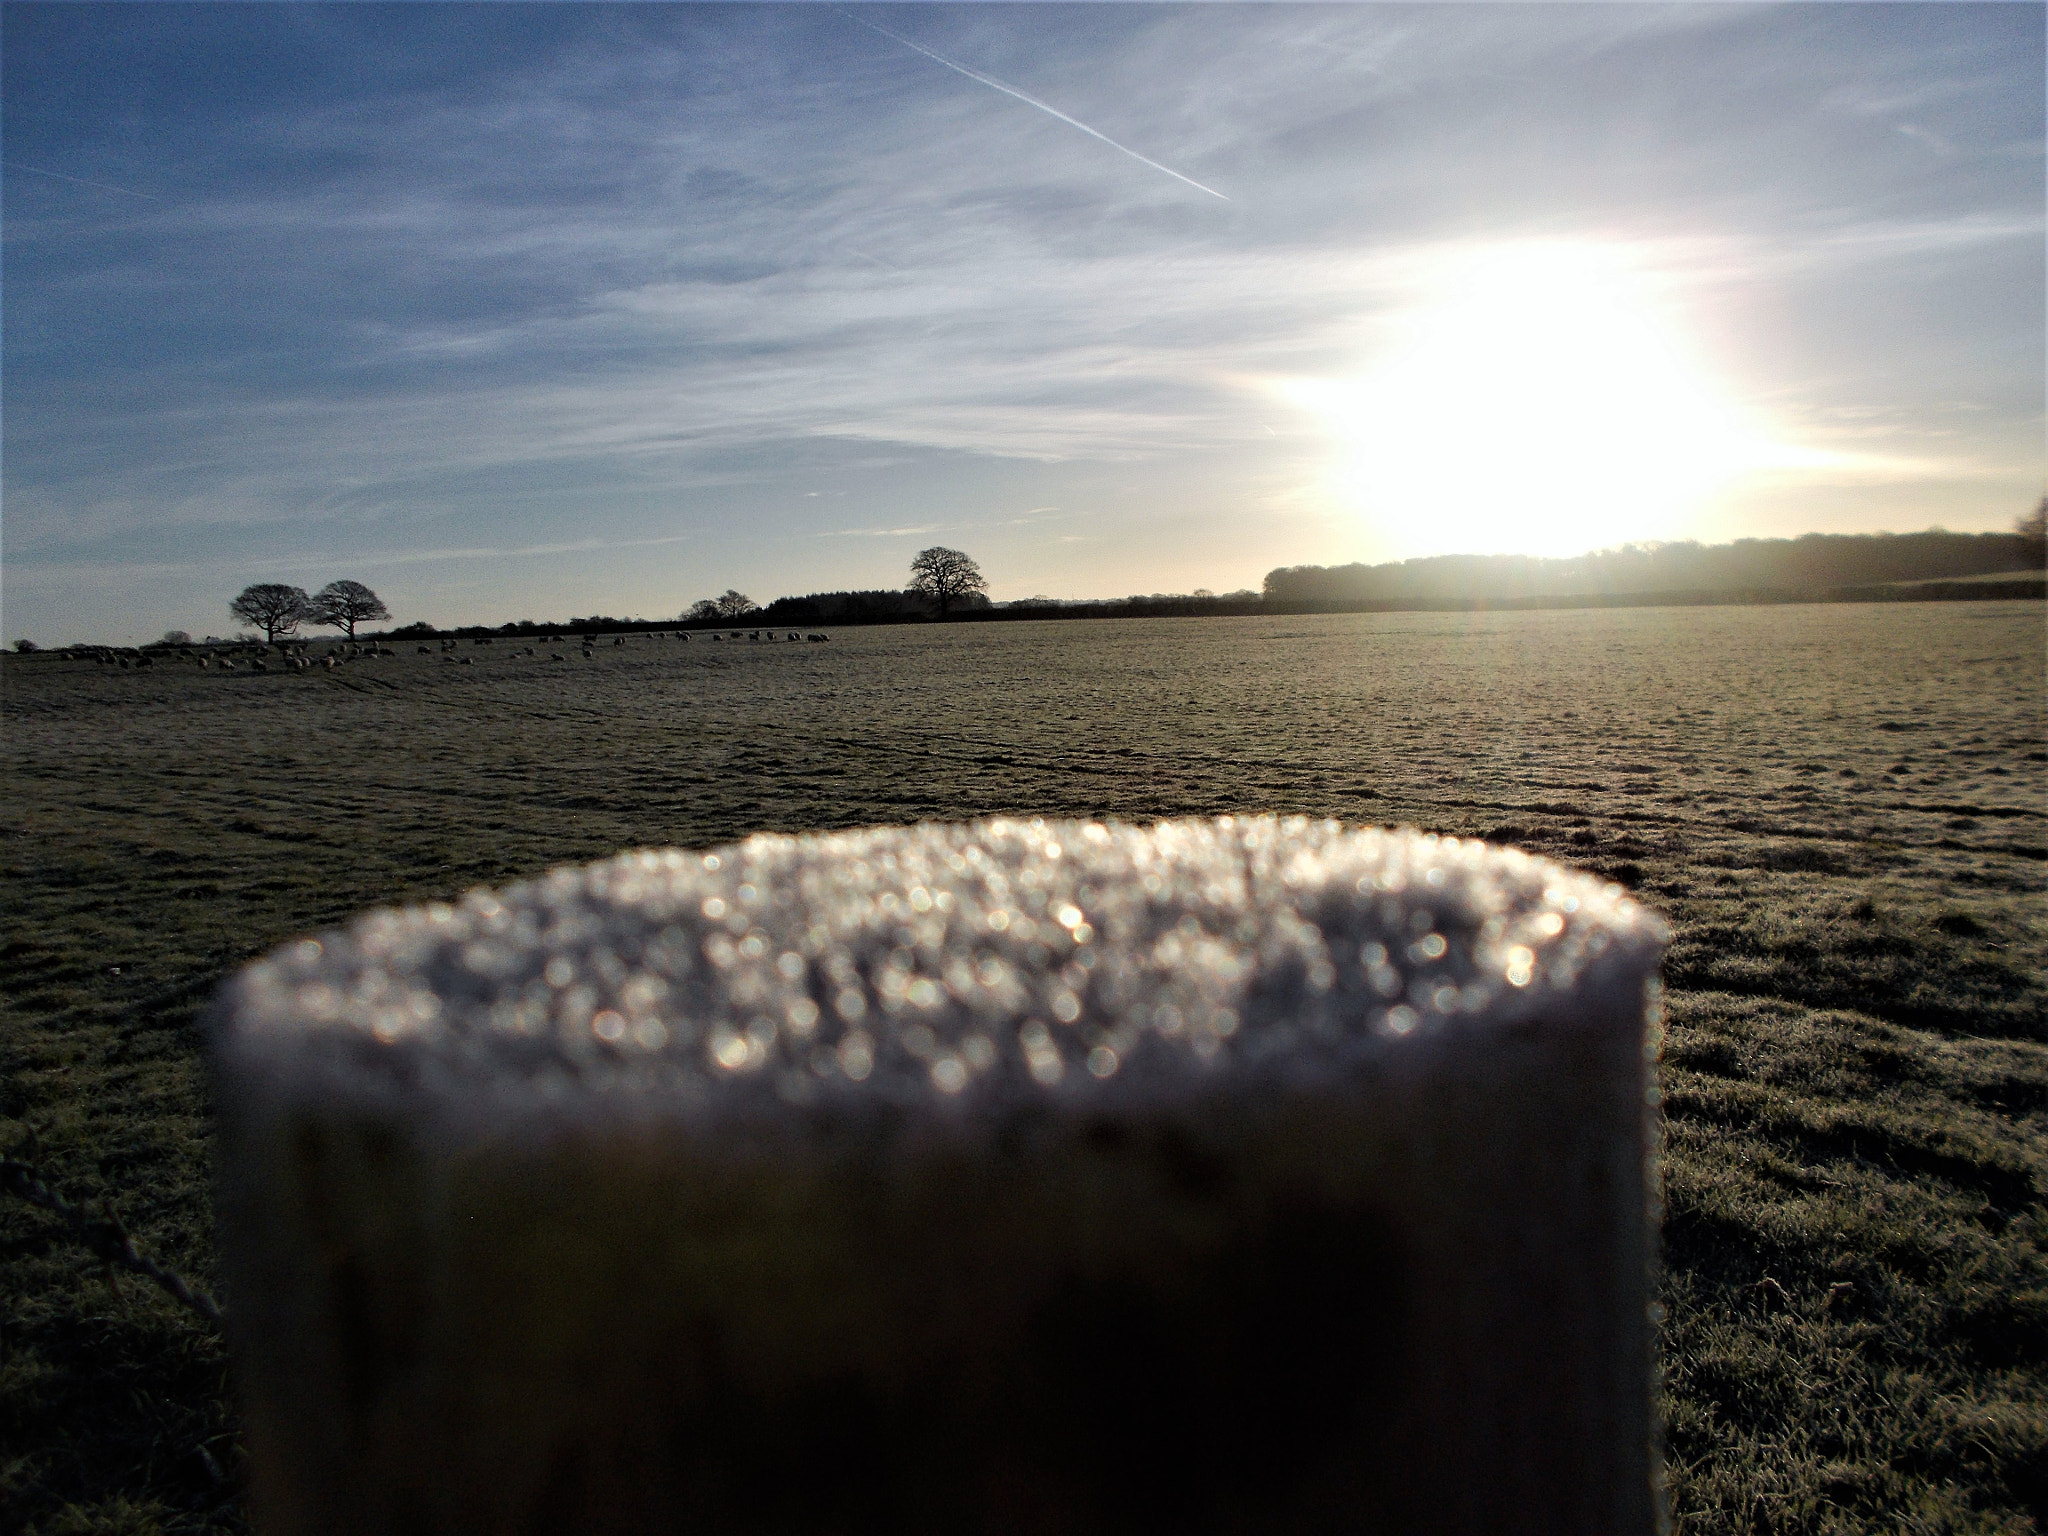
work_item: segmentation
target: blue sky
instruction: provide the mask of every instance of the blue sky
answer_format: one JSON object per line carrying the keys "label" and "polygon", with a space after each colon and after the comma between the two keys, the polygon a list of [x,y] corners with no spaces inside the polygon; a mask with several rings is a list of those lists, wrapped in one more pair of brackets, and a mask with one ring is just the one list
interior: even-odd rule
{"label": "blue sky", "polygon": [[27,3],[4,7],[4,634],[50,642],[228,631],[225,602],[248,581],[366,580],[405,622],[677,613],[698,596],[901,585],[917,549],[944,542],[978,557],[998,598],[1255,587],[1272,566],[1490,549],[1565,552],[1629,539],[2009,526],[2043,487],[2043,9],[2032,5],[82,5]]}

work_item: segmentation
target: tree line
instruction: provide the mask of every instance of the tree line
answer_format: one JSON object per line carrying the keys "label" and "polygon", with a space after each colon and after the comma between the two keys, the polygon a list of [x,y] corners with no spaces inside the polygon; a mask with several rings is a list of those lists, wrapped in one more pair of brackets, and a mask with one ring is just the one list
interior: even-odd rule
{"label": "tree line", "polygon": [[[684,626],[894,623],[957,616],[981,620],[1044,618],[1221,616],[1320,608],[1432,606],[1495,603],[1523,606],[1651,599],[1680,602],[1897,597],[1897,583],[1923,583],[1918,596],[1971,596],[1934,584],[1990,575],[2040,573],[2048,562],[2048,496],[2008,534],[1959,534],[1937,529],[1912,534],[1808,535],[1793,539],[1749,539],[1712,547],[1694,542],[1629,545],[1562,560],[1527,556],[1440,556],[1374,565],[1282,567],[1267,574],[1263,592],[1134,595],[1123,599],[1066,600],[1037,596],[994,605],[978,563],[961,551],[935,545],[915,556],[905,588],[849,590],[777,598],[764,607],[737,589],[696,601],[674,620],[621,619],[597,615],[544,624],[532,621],[455,627],[447,633],[473,635],[647,630]],[[274,642],[308,623],[339,628],[352,640],[358,624],[391,616],[374,590],[344,579],[312,593],[283,584],[252,584],[228,604],[230,613]],[[443,632],[422,620],[392,633],[421,636]],[[163,643],[190,643],[183,631],[172,631]],[[23,638],[13,649],[33,653],[36,644]],[[1982,595],[2029,595],[1985,587]]]}
{"label": "tree line", "polygon": [[1938,530],[1907,534],[1809,535],[1791,539],[1745,539],[1717,546],[1690,542],[1629,545],[1559,560],[1517,555],[1428,557],[1373,565],[1299,566],[1275,569],[1265,577],[1264,596],[1269,602],[1290,604],[1510,600],[1668,593],[1818,595],[1874,586],[2040,571],[2043,564],[2042,511],[2037,509],[2012,533],[1961,534]]}

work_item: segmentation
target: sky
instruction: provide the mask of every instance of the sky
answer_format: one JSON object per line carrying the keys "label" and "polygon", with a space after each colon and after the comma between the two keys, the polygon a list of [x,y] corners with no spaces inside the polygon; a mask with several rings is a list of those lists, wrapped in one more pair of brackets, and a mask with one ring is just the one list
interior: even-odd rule
{"label": "sky", "polygon": [[365,581],[405,624],[670,615],[732,586],[754,597],[903,585],[917,550],[944,543],[977,559],[997,600],[1256,588],[1272,567],[1500,550],[1562,555],[1634,540],[2009,527],[2044,491],[2044,8],[2030,4],[855,4],[6,4],[3,10],[0,634],[54,644],[233,632],[225,604],[249,582]]}

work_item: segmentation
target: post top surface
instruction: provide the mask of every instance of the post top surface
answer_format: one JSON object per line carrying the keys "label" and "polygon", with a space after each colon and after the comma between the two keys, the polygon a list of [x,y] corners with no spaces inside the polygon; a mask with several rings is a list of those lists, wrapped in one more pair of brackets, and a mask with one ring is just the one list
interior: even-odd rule
{"label": "post top surface", "polygon": [[1536,1021],[1562,1029],[1630,1019],[1669,931],[1620,889],[1538,857],[1469,840],[1300,819],[1222,817],[1143,826],[1018,819],[754,839],[709,851],[645,850],[447,903],[371,911],[343,928],[283,946],[230,981],[215,1009],[215,1048],[231,1093],[298,1097],[364,1093],[443,1108],[636,1101],[679,1114],[747,1103],[963,1105],[1128,1094],[1254,1067],[1308,1073],[1422,1048],[1434,1037]]}

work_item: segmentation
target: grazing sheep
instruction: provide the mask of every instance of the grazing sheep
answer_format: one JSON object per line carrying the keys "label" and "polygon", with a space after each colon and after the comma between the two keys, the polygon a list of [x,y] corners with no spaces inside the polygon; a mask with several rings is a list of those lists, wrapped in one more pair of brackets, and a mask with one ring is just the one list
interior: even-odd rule
{"label": "grazing sheep", "polygon": [[687,633],[678,633],[676,637],[679,641],[687,643],[690,637]]}
{"label": "grazing sheep", "polygon": [[622,647],[625,643],[624,637],[615,637],[612,644],[616,647]]}
{"label": "grazing sheep", "polygon": [[829,639],[824,633],[810,632],[806,636],[807,641],[814,643],[824,643]]}
{"label": "grazing sheep", "polygon": [[199,669],[204,670],[209,669],[211,664],[208,658],[204,657],[200,657],[196,659],[196,664]]}
{"label": "grazing sheep", "polygon": [[458,658],[459,665],[474,665],[474,658],[466,657]]}
{"label": "grazing sheep", "polygon": [[591,647],[585,646],[582,650],[582,656],[586,659],[593,659],[595,652]]}
{"label": "grazing sheep", "polygon": [[562,653],[556,652],[550,654],[550,660],[558,662],[563,661],[565,658]]}

